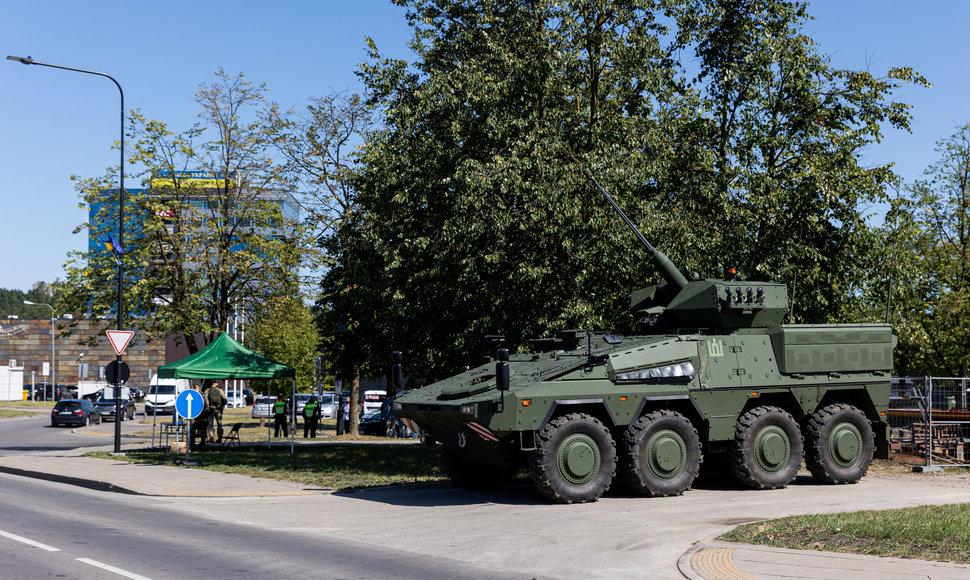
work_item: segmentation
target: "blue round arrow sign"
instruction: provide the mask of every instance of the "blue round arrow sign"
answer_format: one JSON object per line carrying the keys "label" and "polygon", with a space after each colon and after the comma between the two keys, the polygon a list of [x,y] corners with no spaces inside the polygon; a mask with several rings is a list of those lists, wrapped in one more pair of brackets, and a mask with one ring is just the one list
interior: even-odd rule
{"label": "blue round arrow sign", "polygon": [[200,415],[204,405],[203,397],[198,391],[192,390],[184,390],[176,397],[175,407],[178,414],[185,419],[194,419]]}

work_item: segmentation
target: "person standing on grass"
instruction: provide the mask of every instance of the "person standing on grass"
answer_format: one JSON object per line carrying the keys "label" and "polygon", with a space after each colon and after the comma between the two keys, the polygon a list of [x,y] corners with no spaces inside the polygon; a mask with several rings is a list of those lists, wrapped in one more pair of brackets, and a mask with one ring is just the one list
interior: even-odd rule
{"label": "person standing on grass", "polygon": [[309,433],[310,438],[315,438],[317,427],[321,414],[320,408],[315,397],[311,396],[305,405],[303,410],[304,420],[304,432],[303,437],[307,438]]}
{"label": "person standing on grass", "polygon": [[284,399],[277,399],[273,406],[274,420],[274,436],[279,438],[281,431],[283,437],[287,437],[289,433],[287,424],[288,416],[288,405]]}

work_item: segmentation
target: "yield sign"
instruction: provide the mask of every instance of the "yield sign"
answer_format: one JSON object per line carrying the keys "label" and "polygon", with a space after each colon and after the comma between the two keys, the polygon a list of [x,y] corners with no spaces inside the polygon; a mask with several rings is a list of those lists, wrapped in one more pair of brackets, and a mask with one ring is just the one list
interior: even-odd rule
{"label": "yield sign", "polygon": [[108,330],[106,333],[111,344],[117,354],[121,355],[128,345],[133,337],[135,331],[113,330]]}

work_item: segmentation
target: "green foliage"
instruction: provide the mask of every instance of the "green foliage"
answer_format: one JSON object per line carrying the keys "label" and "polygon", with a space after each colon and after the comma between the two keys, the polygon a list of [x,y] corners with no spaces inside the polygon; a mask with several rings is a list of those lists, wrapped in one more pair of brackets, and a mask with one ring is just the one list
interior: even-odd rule
{"label": "green foliage", "polygon": [[[268,296],[292,294],[306,241],[303,230],[270,199],[283,191],[283,168],[273,161],[274,127],[269,120],[275,107],[265,101],[265,87],[252,85],[243,75],[231,76],[219,70],[213,83],[200,85],[195,99],[200,108],[200,123],[181,133],[172,132],[163,122],[148,120],[137,112],[130,113],[128,158],[150,195],[131,192],[126,205],[128,228],[124,243],[125,310],[131,323],[153,339],[162,339],[173,334],[194,352],[198,332],[209,338],[224,329],[234,309],[257,310]],[[66,303],[75,310],[107,318],[116,307],[117,257],[103,250],[73,255],[64,289]],[[117,232],[117,191],[111,191],[110,176],[78,180],[78,188],[85,202],[98,210],[87,227],[93,236]],[[184,176],[187,170],[206,170],[214,178],[203,183]]]}
{"label": "green foliage", "polygon": [[882,198],[883,187],[894,177],[888,167],[864,168],[856,158],[862,148],[881,139],[883,125],[907,129],[908,107],[890,99],[898,85],[926,82],[910,69],[893,69],[880,79],[866,72],[834,70],[800,30],[808,15],[800,3],[766,0],[740,2],[562,1],[503,3],[481,0],[400,0],[408,8],[417,59],[413,64],[382,58],[375,44],[360,74],[385,126],[369,135],[354,184],[358,209],[325,248],[339,260],[325,276],[321,306],[350,356],[340,359],[341,368],[384,369],[391,350],[404,350],[411,376],[431,380],[479,361],[483,334],[505,334],[510,344],[569,328],[634,329],[626,298],[629,291],[658,277],[633,239],[579,172],[589,166],[649,239],[685,270],[715,273],[732,264],[750,279],[776,279],[789,283],[794,297],[793,321],[836,321],[854,307],[852,281],[865,254],[876,246],[859,207]]}
{"label": "green foliage", "polygon": [[23,304],[24,301],[30,301],[39,304],[50,304],[54,307],[57,314],[61,314],[57,302],[60,294],[46,284],[41,283],[36,287],[26,292],[21,290],[0,288],[0,318],[5,318],[12,315],[21,318],[48,318],[52,315],[50,309],[45,306]]}
{"label": "green foliage", "polygon": [[925,171],[924,177],[910,186],[887,219],[884,247],[891,248],[894,280],[893,289],[892,320],[899,336],[897,369],[900,374],[943,376],[967,376],[970,363],[970,232],[970,124],[964,124],[951,136],[938,142],[939,160]]}
{"label": "green foliage", "polygon": [[[315,361],[320,343],[319,332],[310,310],[298,296],[281,297],[277,296],[269,296],[261,305],[247,329],[246,337],[251,348],[272,359],[296,369],[297,391],[307,392],[315,388]],[[292,391],[292,384],[289,379],[284,381],[271,381],[270,391],[260,388],[257,391],[286,396]]]}

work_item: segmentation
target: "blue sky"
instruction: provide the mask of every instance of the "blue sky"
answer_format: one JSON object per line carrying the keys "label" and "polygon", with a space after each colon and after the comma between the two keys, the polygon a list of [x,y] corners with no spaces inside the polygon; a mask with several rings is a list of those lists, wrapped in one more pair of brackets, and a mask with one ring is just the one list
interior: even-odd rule
{"label": "blue sky", "polygon": [[[373,37],[384,55],[407,59],[410,34],[402,9],[384,0],[281,0],[274,2],[246,0],[210,0],[151,2],[128,0],[0,0],[0,55],[30,56],[39,61],[105,72],[118,80],[125,92],[125,109],[138,108],[149,118],[163,121],[176,131],[190,127],[198,110],[192,99],[199,82],[210,82],[219,66],[232,75],[240,71],[255,83],[267,83],[270,98],[285,108],[304,105],[311,97],[361,88],[354,72],[366,56],[365,36]],[[4,258],[0,267],[0,288],[27,290],[36,282],[64,279],[63,265],[70,250],[86,250],[87,235],[71,233],[87,219],[86,210],[80,209],[70,176],[96,177],[118,162],[118,152],[110,148],[121,130],[118,91],[109,79],[0,60],[0,192],[4,209],[0,237]],[[892,163],[907,182],[916,179],[936,157],[934,144],[970,119],[970,37],[964,30],[970,19],[970,2],[946,0],[925,3],[897,0],[819,0],[808,9],[817,18],[805,28],[836,66],[882,73],[891,66],[913,66],[934,84],[934,88],[905,88],[898,97],[914,105],[913,133],[894,132],[862,154],[864,165]]]}

